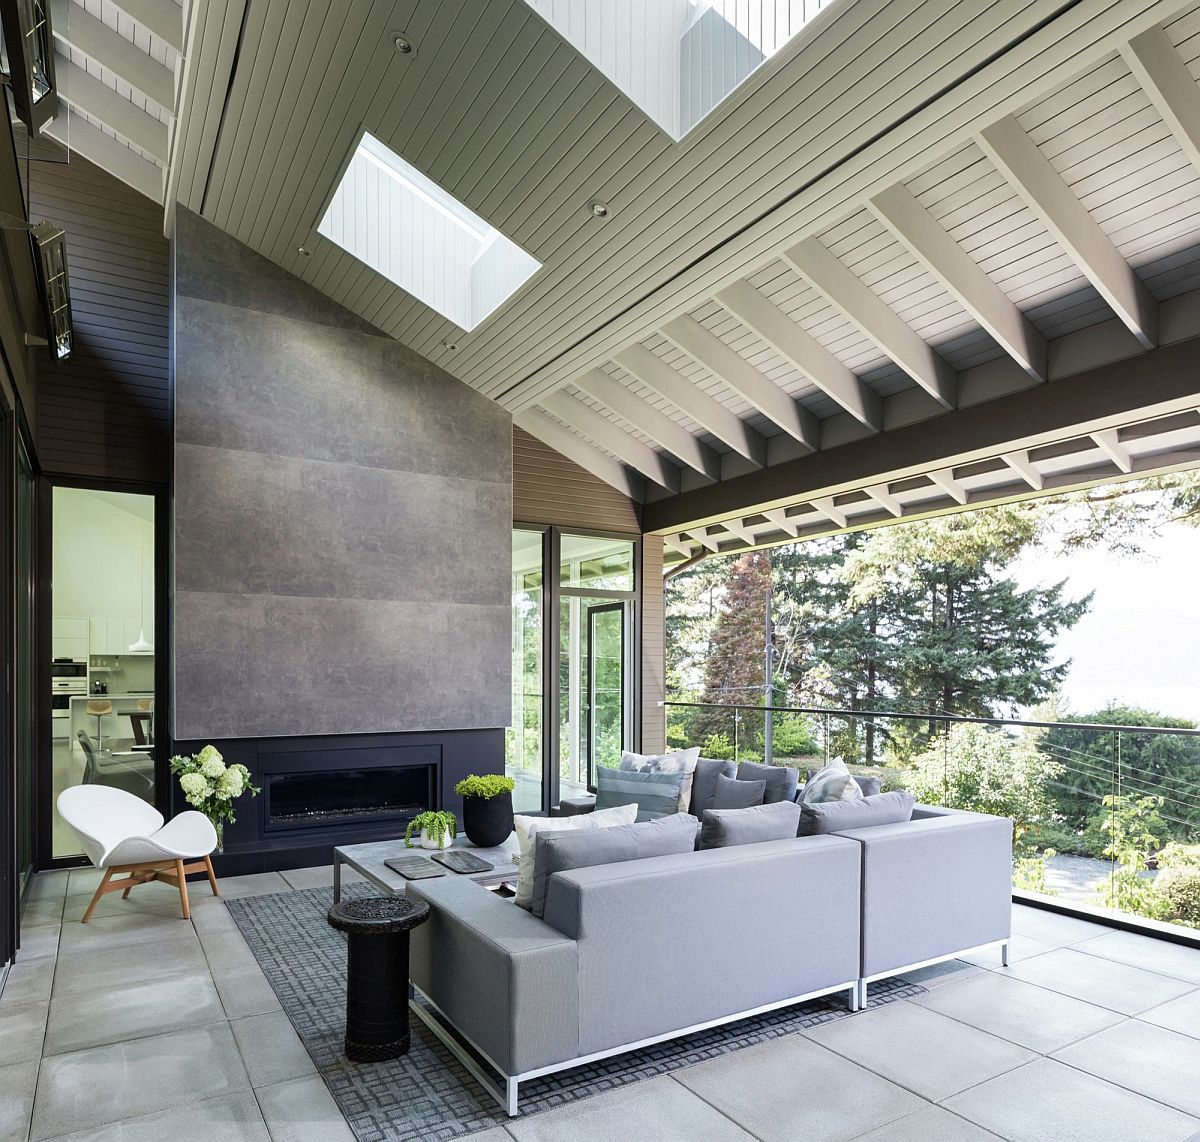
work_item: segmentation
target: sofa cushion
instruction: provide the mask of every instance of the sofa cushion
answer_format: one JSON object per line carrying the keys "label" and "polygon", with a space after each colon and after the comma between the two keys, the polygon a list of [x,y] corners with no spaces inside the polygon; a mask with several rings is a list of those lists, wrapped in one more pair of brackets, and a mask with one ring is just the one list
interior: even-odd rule
{"label": "sofa cushion", "polygon": [[631,804],[635,806],[636,820],[643,821],[677,813],[680,793],[685,776],[683,772],[647,772],[614,769],[601,766],[597,771],[597,792],[596,807],[598,811]]}
{"label": "sofa cushion", "polygon": [[527,909],[531,907],[535,873],[536,848],[535,844],[536,834],[540,831],[558,831],[603,828],[633,823],[637,812],[636,804],[621,806],[604,811],[575,816],[549,818],[519,815],[514,815],[514,826],[519,848],[518,875],[514,901],[519,906]]}
{"label": "sofa cushion", "polygon": [[763,802],[767,804],[783,801],[793,801],[797,790],[799,771],[791,767],[745,762],[740,762],[737,767],[737,780],[765,780],[766,790]]}
{"label": "sofa cushion", "polygon": [[795,837],[800,815],[799,806],[792,802],[777,802],[742,809],[724,810],[706,810],[702,822],[699,847],[703,849],[727,847]]}
{"label": "sofa cushion", "polygon": [[543,916],[551,877],[557,872],[579,868],[693,851],[700,822],[688,814],[675,814],[649,821],[594,830],[540,833],[536,837],[536,854],[532,909],[534,916]]}
{"label": "sofa cushion", "polygon": [[694,747],[659,755],[641,755],[625,750],[622,755],[619,768],[623,771],[665,773],[682,773],[684,778],[676,811],[686,813],[690,806],[693,783],[693,777],[699,757],[700,747]]}
{"label": "sofa cushion", "polygon": [[911,819],[915,798],[907,792],[898,790],[849,800],[800,804],[799,836],[828,834],[843,831],[905,822]]}
{"label": "sofa cushion", "polygon": [[863,797],[863,792],[847,769],[845,762],[840,759],[834,759],[829,764],[809,778],[797,800],[802,803],[818,803],[830,801],[857,799]]}
{"label": "sofa cushion", "polygon": [[724,776],[732,780],[737,772],[734,761],[699,758],[695,769],[689,813],[700,819],[704,810],[714,807],[713,800],[715,796],[718,776]]}
{"label": "sofa cushion", "polygon": [[763,804],[766,790],[766,782],[761,780],[749,780],[733,779],[720,775],[717,779],[717,785],[711,808],[721,810],[746,808]]}

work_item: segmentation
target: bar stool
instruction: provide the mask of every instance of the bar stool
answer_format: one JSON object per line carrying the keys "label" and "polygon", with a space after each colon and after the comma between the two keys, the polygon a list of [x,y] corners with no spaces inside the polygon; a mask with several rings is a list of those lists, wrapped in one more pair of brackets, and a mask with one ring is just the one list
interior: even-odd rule
{"label": "bar stool", "polygon": [[97,749],[103,750],[104,746],[102,731],[102,718],[113,713],[113,705],[111,700],[89,700],[86,705],[86,714],[97,717]]}

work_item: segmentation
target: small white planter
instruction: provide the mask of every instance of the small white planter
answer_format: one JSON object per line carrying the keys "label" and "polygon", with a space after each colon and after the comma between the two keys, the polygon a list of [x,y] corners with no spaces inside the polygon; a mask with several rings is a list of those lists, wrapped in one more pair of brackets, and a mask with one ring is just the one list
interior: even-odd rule
{"label": "small white planter", "polygon": [[436,834],[432,834],[426,829],[422,828],[420,835],[420,846],[425,849],[442,849],[450,847],[454,839],[448,829],[443,833],[442,843],[440,843]]}

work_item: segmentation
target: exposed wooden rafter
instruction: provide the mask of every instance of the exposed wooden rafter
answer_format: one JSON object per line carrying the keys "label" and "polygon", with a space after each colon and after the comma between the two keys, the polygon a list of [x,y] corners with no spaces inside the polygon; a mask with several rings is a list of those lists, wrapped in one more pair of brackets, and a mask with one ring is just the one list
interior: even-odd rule
{"label": "exposed wooden rafter", "polygon": [[1161,26],[1156,26],[1134,37],[1122,47],[1122,56],[1195,169],[1200,170],[1200,90],[1188,67]]}
{"label": "exposed wooden rafter", "polygon": [[644,486],[642,478],[621,463],[592,446],[546,414],[537,410],[527,410],[514,416],[514,423],[589,472],[639,503],[644,497]]}

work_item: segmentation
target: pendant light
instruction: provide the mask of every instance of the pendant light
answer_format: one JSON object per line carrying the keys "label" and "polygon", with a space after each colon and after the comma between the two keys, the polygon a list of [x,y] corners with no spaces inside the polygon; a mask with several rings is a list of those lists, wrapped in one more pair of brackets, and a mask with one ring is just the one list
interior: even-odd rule
{"label": "pendant light", "polygon": [[139,618],[141,624],[138,639],[127,648],[131,654],[152,654],[155,646],[146,639],[144,630],[145,576],[144,554],[145,526],[141,508],[139,506],[140,556],[139,560],[140,582],[140,592],[141,600]]}

